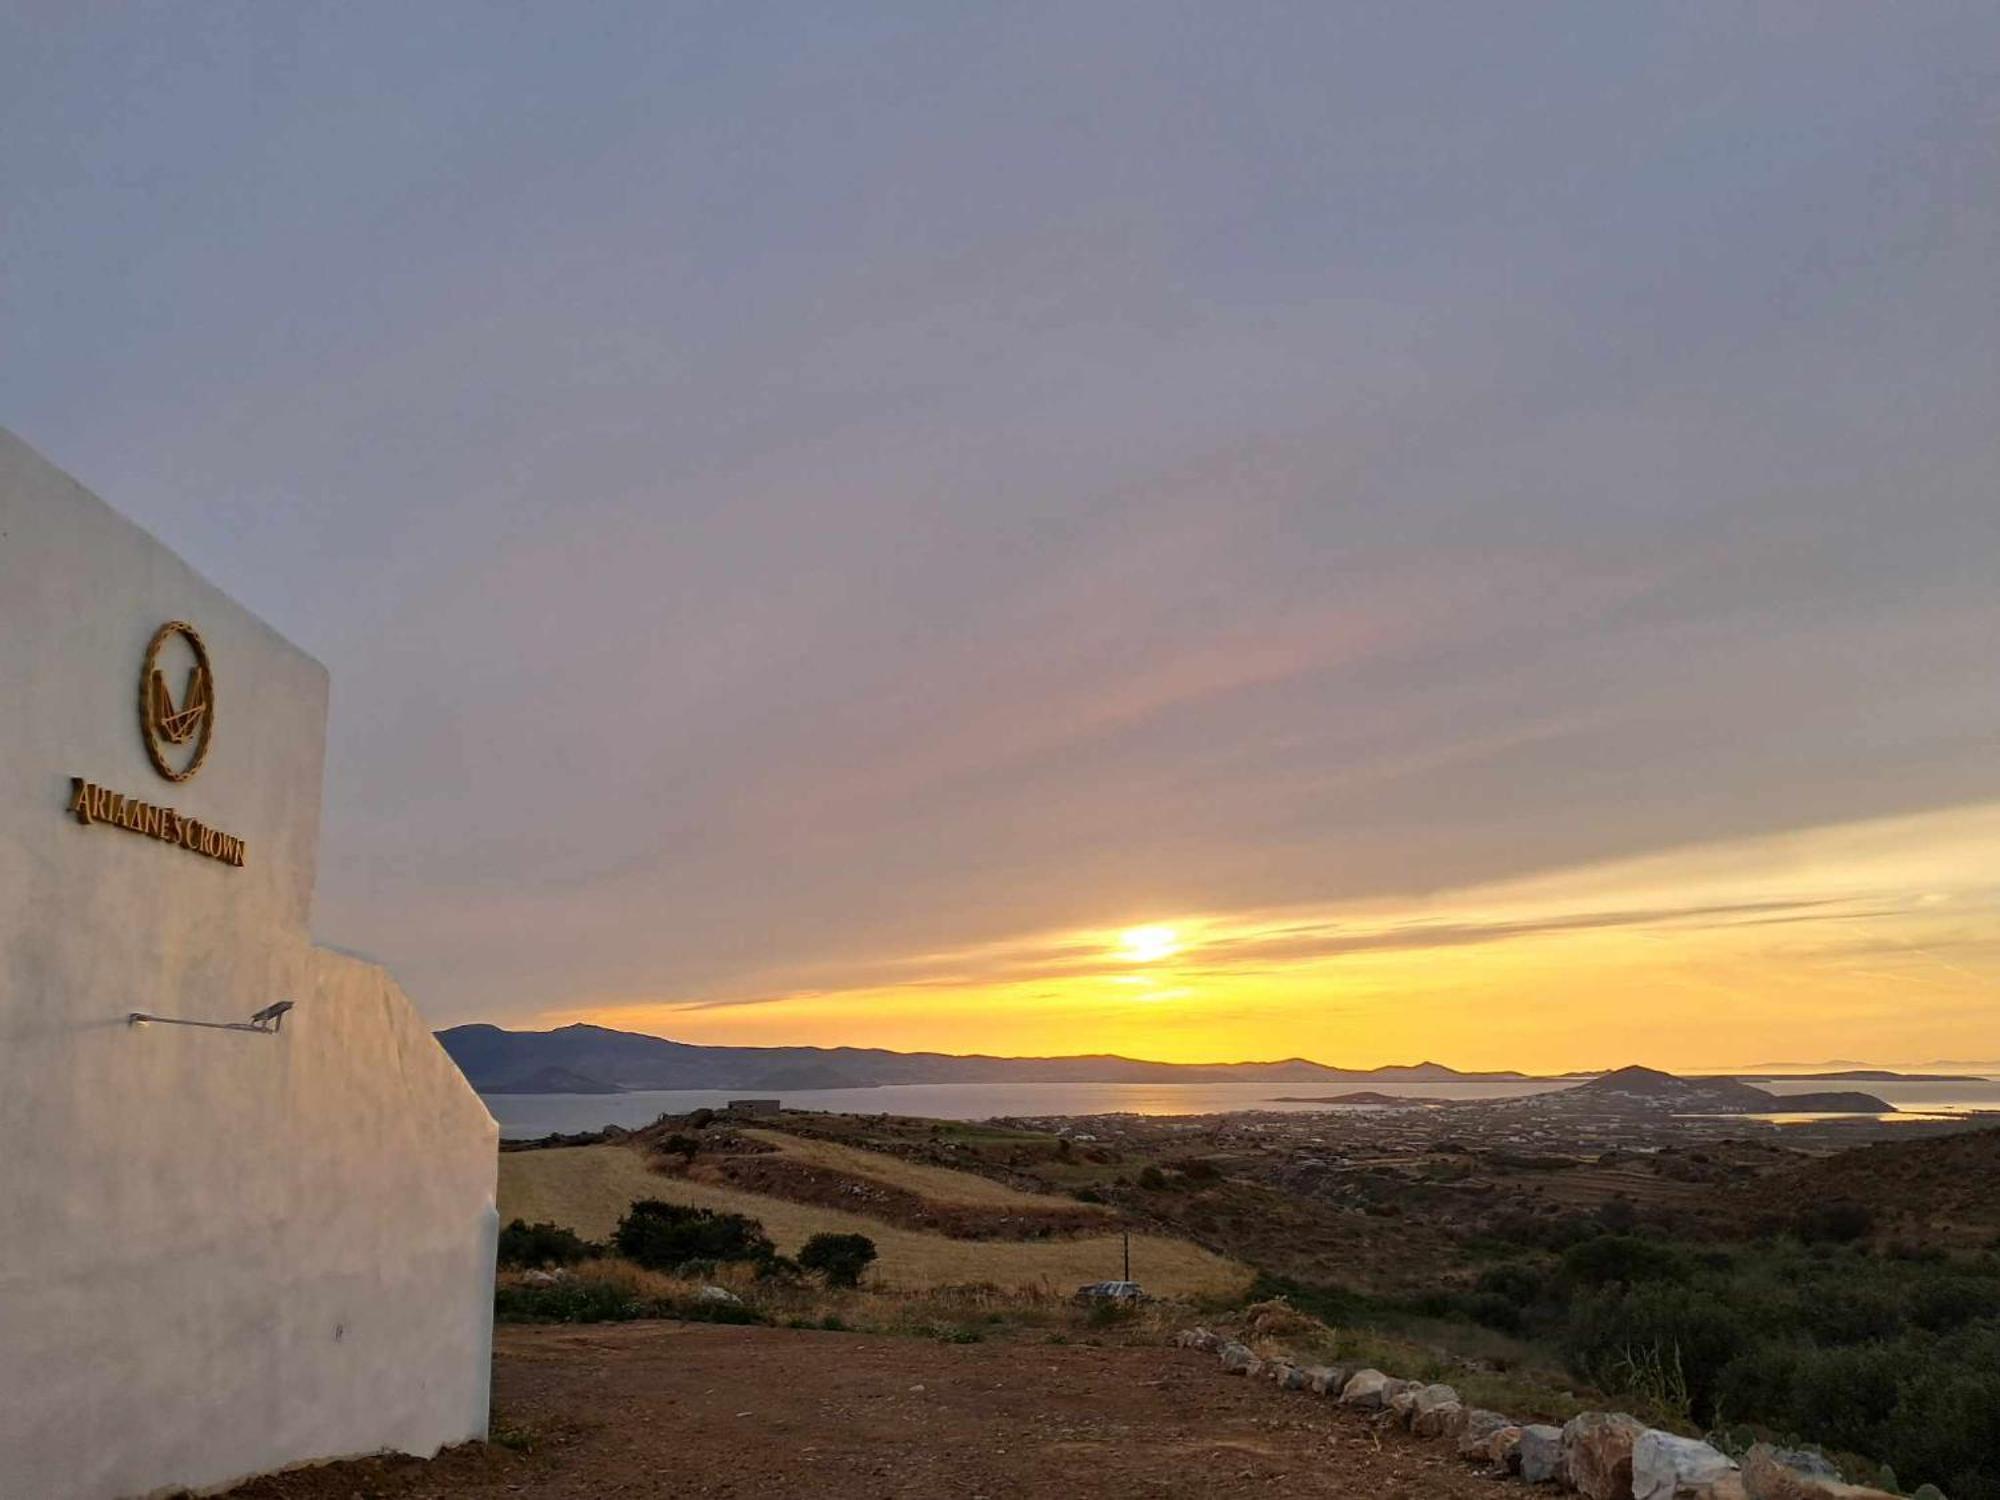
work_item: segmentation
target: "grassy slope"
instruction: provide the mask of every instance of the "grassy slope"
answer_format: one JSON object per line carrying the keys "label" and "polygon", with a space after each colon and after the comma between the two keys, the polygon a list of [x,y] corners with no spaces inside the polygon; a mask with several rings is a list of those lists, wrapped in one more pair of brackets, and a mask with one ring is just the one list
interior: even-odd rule
{"label": "grassy slope", "polygon": [[994,1207],[1046,1209],[1053,1205],[1109,1213],[1103,1209],[1051,1199],[1050,1195],[1026,1192],[976,1174],[934,1166],[832,1141],[767,1130],[747,1129],[739,1133],[773,1146],[792,1159],[841,1173],[864,1177],[916,1193],[936,1203]]}
{"label": "grassy slope", "polygon": [[[618,1144],[503,1153],[500,1158],[499,1206],[502,1222],[517,1218],[563,1224],[592,1239],[606,1238],[630,1202],[646,1197],[750,1215],[760,1220],[783,1252],[792,1253],[814,1232],[854,1232],[868,1235],[879,1248],[875,1279],[901,1288],[984,1281],[1010,1287],[1048,1284],[1058,1291],[1120,1274],[1121,1253],[1119,1237],[1021,1242],[965,1241],[895,1228],[865,1217],[652,1173],[637,1153]],[[1170,1296],[1225,1295],[1241,1292],[1251,1279],[1248,1269],[1187,1242],[1149,1235],[1132,1236],[1133,1272],[1153,1293]],[[890,1171],[925,1174],[927,1194],[940,1201],[991,1202],[994,1191],[1035,1203],[1047,1202],[973,1176],[857,1152],[867,1158],[869,1175],[887,1178]],[[899,1185],[916,1186],[906,1175]]]}

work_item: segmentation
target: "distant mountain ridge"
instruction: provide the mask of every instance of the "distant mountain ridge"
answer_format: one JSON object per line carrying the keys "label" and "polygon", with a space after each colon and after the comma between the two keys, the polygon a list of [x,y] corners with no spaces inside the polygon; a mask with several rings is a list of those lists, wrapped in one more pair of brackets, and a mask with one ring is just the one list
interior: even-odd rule
{"label": "distant mountain ridge", "polygon": [[1298,1058],[1267,1062],[1171,1064],[1105,1054],[1023,1058],[903,1052],[866,1048],[703,1046],[579,1023],[549,1031],[514,1031],[487,1024],[468,1024],[437,1032],[438,1039],[476,1089],[491,1093],[567,1093],[682,1089],[805,1090],[916,1084],[1121,1082],[1132,1083],[1423,1081],[1524,1081],[1531,1076],[1513,1071],[1464,1073],[1433,1062],[1360,1070],[1335,1068]]}

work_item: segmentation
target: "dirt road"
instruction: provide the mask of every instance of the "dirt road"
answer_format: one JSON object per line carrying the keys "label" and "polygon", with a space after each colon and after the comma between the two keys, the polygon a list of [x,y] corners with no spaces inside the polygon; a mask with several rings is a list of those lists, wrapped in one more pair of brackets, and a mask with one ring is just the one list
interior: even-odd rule
{"label": "dirt road", "polygon": [[497,1330],[494,1430],[510,1442],[449,1451],[435,1460],[373,1459],[270,1477],[229,1491],[232,1500],[417,1500],[421,1497],[506,1497],[511,1500],[612,1500],[616,1497],[971,1497],[1080,1500],[1132,1496],[1332,1495],[1350,1500],[1503,1500],[1520,1489],[1481,1477],[1439,1450],[1312,1397],[1224,1376],[1211,1358],[1184,1350],[1000,1342],[959,1345],[869,1335],[658,1323]]}

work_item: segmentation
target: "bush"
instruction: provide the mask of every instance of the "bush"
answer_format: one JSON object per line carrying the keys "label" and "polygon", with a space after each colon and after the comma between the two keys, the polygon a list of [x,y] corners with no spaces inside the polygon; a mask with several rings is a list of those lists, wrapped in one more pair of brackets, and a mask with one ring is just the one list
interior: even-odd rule
{"label": "bush", "polygon": [[1745,1335],[1729,1308],[1710,1296],[1678,1285],[1655,1283],[1584,1294],[1572,1305],[1564,1349],[1575,1371],[1610,1390],[1635,1391],[1703,1425],[1713,1420],[1723,1371],[1745,1346]]}
{"label": "bush", "polygon": [[505,1226],[498,1235],[497,1260],[500,1267],[512,1269],[531,1269],[572,1266],[601,1253],[600,1247],[586,1241],[566,1227],[547,1222],[529,1224],[518,1217]]}
{"label": "bush", "polygon": [[540,1286],[499,1286],[495,1295],[495,1315],[500,1321],[586,1323],[662,1318],[726,1324],[765,1324],[770,1319],[744,1303],[645,1295],[612,1279],[586,1275]]}
{"label": "bush", "polygon": [[1596,1217],[1598,1222],[1606,1229],[1614,1233],[1623,1233],[1637,1226],[1638,1214],[1636,1206],[1623,1196],[1610,1198],[1599,1206]]}
{"label": "bush", "polygon": [[1519,1334],[1525,1329],[1523,1307],[1506,1297],[1495,1293],[1474,1291],[1459,1294],[1452,1299],[1452,1309],[1482,1326],[1506,1333]]}
{"label": "bush", "polygon": [[613,1242],[623,1256],[648,1269],[670,1271],[691,1262],[766,1261],[776,1254],[775,1248],[758,1221],[741,1215],[666,1203],[659,1200],[635,1200],[614,1233]]}
{"label": "bush", "polygon": [[796,1259],[782,1255],[774,1255],[757,1263],[756,1276],[759,1281],[799,1282],[802,1278],[804,1269]]}
{"label": "bush", "polygon": [[1850,1243],[1866,1236],[1874,1228],[1873,1212],[1863,1204],[1845,1201],[1811,1205],[1801,1211],[1794,1217],[1793,1228],[1799,1238],[1808,1243]]}
{"label": "bush", "polygon": [[1827,1446],[1874,1454],[1886,1452],[1885,1430],[1898,1405],[1898,1355],[1887,1348],[1877,1346],[1806,1351],[1801,1357],[1797,1371],[1792,1413],[1801,1430]]}
{"label": "bush", "polygon": [[1510,1261],[1493,1265],[1482,1272],[1475,1286],[1478,1295],[1502,1298],[1517,1308],[1529,1306],[1541,1298],[1547,1287],[1548,1277],[1535,1267],[1519,1261]]}
{"label": "bush", "polygon": [[1098,1299],[1090,1302],[1085,1315],[1085,1322],[1090,1328],[1100,1329],[1123,1325],[1131,1322],[1138,1316],[1138,1309],[1134,1304],[1111,1299]]}
{"label": "bush", "polygon": [[1919,1282],[1910,1296],[1909,1314],[1912,1321],[1930,1331],[1943,1333],[1977,1320],[2000,1318],[2000,1282],[1945,1275],[1932,1275]]}
{"label": "bush", "polygon": [[1571,1281],[1590,1288],[1613,1284],[1636,1285],[1651,1282],[1677,1282],[1687,1280],[1687,1265],[1672,1248],[1636,1237],[1608,1234],[1572,1246],[1562,1257],[1562,1270]]}
{"label": "bush", "polygon": [[1160,1191],[1168,1186],[1167,1178],[1158,1166],[1149,1164],[1138,1173],[1137,1183],[1140,1188],[1150,1191]]}
{"label": "bush", "polygon": [[646,1316],[645,1304],[627,1288],[611,1282],[585,1278],[572,1278],[541,1286],[498,1286],[495,1293],[495,1317],[502,1321],[586,1323],[628,1320]]}
{"label": "bush", "polygon": [[802,1268],[820,1273],[830,1287],[855,1287],[869,1264],[877,1260],[877,1251],[872,1239],[860,1234],[819,1233],[811,1237],[800,1251],[797,1264]]}

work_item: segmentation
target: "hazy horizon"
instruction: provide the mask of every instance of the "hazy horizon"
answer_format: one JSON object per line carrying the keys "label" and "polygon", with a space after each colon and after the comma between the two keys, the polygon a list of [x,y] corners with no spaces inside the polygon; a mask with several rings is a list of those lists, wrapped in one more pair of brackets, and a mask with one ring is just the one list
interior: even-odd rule
{"label": "hazy horizon", "polygon": [[[1229,1058],[1211,1057],[1181,1061],[1121,1053],[939,1053],[939,1049],[887,1048],[896,1052],[1014,1060],[1070,1060],[1078,1057],[1107,1056],[1123,1061],[1160,1062],[1192,1067],[1265,1066],[1304,1062],[1338,1071],[1380,1072],[1384,1069],[1445,1066],[1462,1073],[1518,1073],[1527,1078],[1554,1078],[1586,1073],[1603,1074],[1631,1066],[1654,1067],[1644,1059],[1634,1058],[1618,1063],[1553,1070],[1518,1064],[1447,1065],[1428,1058],[1416,1058],[1365,1067],[1303,1055]],[[1983,1060],[1936,1060],[1889,1062],[1862,1059],[1687,1065],[1685,1072],[1808,1072],[1855,1069],[1876,1069],[1915,1072],[1953,1068],[1975,1076],[2000,1074],[2000,1058]],[[519,1024],[500,1028],[518,1033],[545,1034],[572,1026],[592,1026],[674,1042],[684,1040],[659,1032],[610,1027],[594,1021],[572,1021],[544,1026]],[[774,1042],[700,1045],[738,1045],[776,1049],[811,1047],[834,1049],[855,1044]],[[453,1023],[455,1027],[502,1024],[476,1020]]]}
{"label": "hazy horizon", "polygon": [[1190,1059],[1288,1054],[1567,1071],[1621,1057],[1685,1069],[1789,1055],[1943,1058],[1982,1051],[2000,1016],[1999,506],[2000,10],[1966,5],[1440,11],[1406,7],[604,5],[578,11],[365,4],[182,12],[60,7],[0,19],[0,167],[10,191],[0,275],[0,420],[329,665],[333,688],[316,931],[388,964],[434,1024],[592,1021],[695,1041]]}

